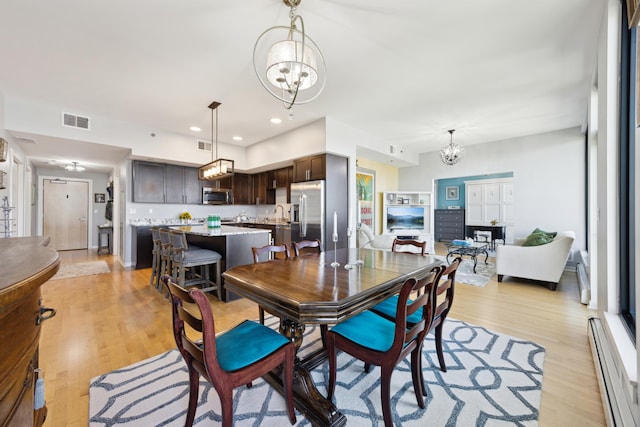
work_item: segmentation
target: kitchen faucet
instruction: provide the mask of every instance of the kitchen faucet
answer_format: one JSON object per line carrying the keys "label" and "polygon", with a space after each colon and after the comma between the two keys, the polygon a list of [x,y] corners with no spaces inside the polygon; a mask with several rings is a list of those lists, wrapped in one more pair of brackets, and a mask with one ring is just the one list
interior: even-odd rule
{"label": "kitchen faucet", "polygon": [[281,208],[281,219],[285,220],[284,212],[284,208],[283,205],[279,204],[277,204],[274,210],[274,213],[277,213],[278,208]]}

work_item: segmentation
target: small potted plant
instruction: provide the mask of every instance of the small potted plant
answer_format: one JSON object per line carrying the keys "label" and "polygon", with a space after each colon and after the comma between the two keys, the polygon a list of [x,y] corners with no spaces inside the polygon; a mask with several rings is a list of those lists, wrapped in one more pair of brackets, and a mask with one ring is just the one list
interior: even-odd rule
{"label": "small potted plant", "polygon": [[180,219],[182,223],[188,223],[189,220],[193,218],[192,217],[190,213],[186,211],[183,211],[179,216]]}
{"label": "small potted plant", "polygon": [[490,221],[490,223],[492,226],[496,226],[498,222],[498,220],[496,219],[494,219]]}

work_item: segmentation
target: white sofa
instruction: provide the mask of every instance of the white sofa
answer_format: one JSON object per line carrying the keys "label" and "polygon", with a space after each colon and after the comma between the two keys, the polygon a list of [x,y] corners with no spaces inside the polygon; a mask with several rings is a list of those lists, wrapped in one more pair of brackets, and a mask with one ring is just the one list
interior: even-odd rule
{"label": "white sofa", "polygon": [[[381,250],[391,250],[396,235],[392,234],[383,234],[375,235],[369,226],[361,224],[358,237],[358,244],[360,248],[365,248]],[[435,253],[433,237],[431,234],[419,234],[417,240],[426,241],[427,243],[425,250],[425,252],[431,254]],[[411,246],[404,246],[396,250],[403,252],[419,252],[419,249]]]}
{"label": "white sofa", "polygon": [[362,223],[359,231],[358,242],[360,248],[364,248],[384,250],[391,250],[392,246],[395,236],[391,234],[374,235],[374,234],[370,227]]}
{"label": "white sofa", "polygon": [[558,232],[550,243],[538,246],[522,246],[524,239],[517,241],[515,245],[501,245],[497,247],[496,260],[496,272],[498,276],[498,282],[502,282],[504,276],[509,276],[546,282],[550,290],[555,290],[565,267],[576,234],[571,231]]}

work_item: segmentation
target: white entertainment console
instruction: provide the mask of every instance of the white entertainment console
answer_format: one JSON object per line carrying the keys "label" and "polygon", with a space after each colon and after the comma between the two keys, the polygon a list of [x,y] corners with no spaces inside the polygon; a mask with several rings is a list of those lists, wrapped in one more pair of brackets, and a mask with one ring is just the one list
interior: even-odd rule
{"label": "white entertainment console", "polygon": [[396,191],[396,192],[383,192],[383,210],[382,215],[383,227],[382,229],[384,234],[392,234],[400,238],[407,238],[427,242],[426,252],[433,254],[435,252],[433,230],[433,201],[431,192],[412,192]]}

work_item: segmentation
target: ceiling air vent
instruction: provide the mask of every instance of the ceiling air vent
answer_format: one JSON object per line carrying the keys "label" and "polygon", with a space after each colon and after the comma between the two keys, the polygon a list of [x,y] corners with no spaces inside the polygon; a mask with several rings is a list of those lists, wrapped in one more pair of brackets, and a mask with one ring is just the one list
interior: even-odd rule
{"label": "ceiling air vent", "polygon": [[85,117],[63,112],[63,126],[67,127],[71,127],[81,129],[90,130],[89,122],[91,120],[87,117]]}
{"label": "ceiling air vent", "polygon": [[198,148],[199,150],[208,151],[212,151],[212,143],[207,141],[199,140],[197,142]]}
{"label": "ceiling air vent", "polygon": [[16,138],[19,143],[28,144],[36,144],[36,142],[34,139],[21,137],[18,137]]}
{"label": "ceiling air vent", "polygon": [[389,154],[393,155],[397,155],[397,146],[390,144],[389,147]]}

